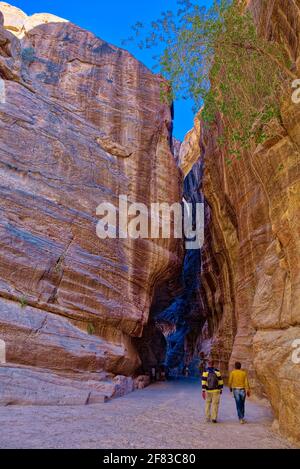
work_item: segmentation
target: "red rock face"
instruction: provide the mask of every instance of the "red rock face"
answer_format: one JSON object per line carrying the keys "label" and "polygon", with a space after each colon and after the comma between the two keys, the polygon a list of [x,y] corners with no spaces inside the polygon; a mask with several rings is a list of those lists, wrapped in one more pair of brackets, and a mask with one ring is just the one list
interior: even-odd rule
{"label": "red rock face", "polygon": [[[94,372],[104,370],[117,374],[131,375],[139,364],[139,358],[129,337],[140,336],[147,321],[155,284],[165,281],[180,269],[182,244],[176,240],[100,240],[96,235],[96,207],[104,201],[118,206],[118,195],[127,195],[131,202],[164,202],[173,203],[181,200],[181,178],[170,149],[171,110],[160,98],[163,81],[125,51],[108,44],[67,21],[27,27],[25,36],[20,40],[0,25],[0,75],[3,79],[5,97],[0,104],[0,188],[1,206],[0,229],[0,337],[6,341],[8,362],[49,369],[55,372],[90,370]],[[74,344],[68,343],[69,330]],[[82,346],[87,351],[78,353]]]}
{"label": "red rock face", "polygon": [[[287,93],[281,105],[282,124],[276,138],[268,141],[244,155],[242,159],[229,166],[224,163],[228,155],[220,150],[217,139],[222,127],[221,120],[209,132],[202,129],[200,141],[205,170],[202,187],[208,205],[207,210],[206,242],[202,255],[202,287],[203,309],[201,313],[207,320],[200,340],[204,349],[209,345],[211,353],[226,373],[238,359],[249,371],[253,389],[258,393],[264,392],[271,402],[280,430],[287,436],[300,441],[299,425],[300,411],[300,368],[295,351],[296,340],[300,339],[300,176],[300,105],[292,102],[292,83],[287,83]],[[254,13],[260,32],[272,40],[283,39],[294,66],[295,76],[300,77],[299,56],[300,12],[298,3],[285,0],[266,2],[253,0],[249,5]]]}

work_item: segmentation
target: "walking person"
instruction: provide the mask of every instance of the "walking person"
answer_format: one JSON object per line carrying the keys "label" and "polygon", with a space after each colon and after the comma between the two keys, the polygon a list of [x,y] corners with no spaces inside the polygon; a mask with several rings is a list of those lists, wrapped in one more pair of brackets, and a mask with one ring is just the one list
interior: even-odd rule
{"label": "walking person", "polygon": [[220,401],[220,397],[222,393],[223,387],[223,380],[220,371],[214,367],[214,361],[210,359],[208,362],[208,368],[203,372],[202,377],[202,397],[206,402],[205,409],[206,417],[206,421],[209,422],[217,423],[218,414]]}
{"label": "walking person", "polygon": [[248,378],[246,371],[242,369],[242,366],[240,362],[235,362],[235,369],[230,374],[229,380],[229,384],[230,392],[233,392],[234,399],[235,399],[238,417],[241,424],[246,423],[245,418],[245,406],[246,396],[250,397],[250,390]]}
{"label": "walking person", "polygon": [[207,362],[205,356],[203,352],[200,353],[199,362],[199,366],[200,376],[202,376],[204,371],[206,371],[207,366]]}

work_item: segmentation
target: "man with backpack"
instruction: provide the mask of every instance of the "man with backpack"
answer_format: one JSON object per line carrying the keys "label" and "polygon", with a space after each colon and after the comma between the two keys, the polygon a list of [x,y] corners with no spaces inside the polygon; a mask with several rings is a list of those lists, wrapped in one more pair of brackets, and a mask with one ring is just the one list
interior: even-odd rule
{"label": "man with backpack", "polygon": [[220,371],[214,367],[214,360],[209,360],[208,364],[208,368],[203,372],[202,377],[202,396],[206,403],[205,409],[207,422],[217,423],[218,412],[219,408],[220,398],[223,388],[223,380]]}

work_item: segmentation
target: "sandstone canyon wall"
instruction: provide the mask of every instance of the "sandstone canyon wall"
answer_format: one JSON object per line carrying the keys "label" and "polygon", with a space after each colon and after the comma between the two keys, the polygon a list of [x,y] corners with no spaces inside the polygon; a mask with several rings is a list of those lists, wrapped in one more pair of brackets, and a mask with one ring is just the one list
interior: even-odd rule
{"label": "sandstone canyon wall", "polygon": [[[198,184],[206,199],[206,230],[205,243],[202,253],[201,286],[202,307],[201,314],[206,321],[198,340],[205,351],[209,350],[226,374],[236,360],[240,360],[249,371],[253,389],[259,394],[264,393],[270,401],[274,410],[276,423],[284,435],[300,442],[300,365],[293,361],[293,342],[300,338],[300,105],[292,102],[291,82],[286,85],[286,92],[281,104],[281,121],[276,138],[269,140],[246,153],[240,161],[227,165],[226,160],[230,156],[220,149],[217,142],[222,130],[222,122],[218,121],[209,131],[197,120],[195,127],[181,147],[179,161],[183,170],[187,173],[195,162],[190,174],[197,172],[200,165],[204,164],[204,177]],[[293,65],[294,76],[300,78],[300,5],[298,1],[282,0],[266,1],[254,0],[249,3],[260,32],[270,39],[283,41]]]}
{"label": "sandstone canyon wall", "polygon": [[[172,368],[189,361],[201,351],[214,356],[225,375],[237,358],[248,369],[254,391],[270,399],[280,430],[287,436],[300,441],[300,367],[292,361],[293,341],[300,338],[300,107],[292,102],[289,88],[281,106],[281,124],[277,137],[251,150],[240,160],[226,166],[227,154],[217,144],[223,125],[221,119],[209,131],[202,126],[200,112],[195,119],[195,125],[182,144],[172,138],[172,110],[161,102],[161,88],[165,83],[125,51],[112,46],[65,20],[49,15],[28,15],[0,1],[0,93],[0,339],[5,340],[7,363],[0,366],[0,404],[26,403],[59,404],[95,402],[132,388],[131,376],[161,362],[166,354],[166,365]],[[100,240],[96,235],[96,207],[103,201],[119,206],[118,195],[127,195],[130,200],[143,203],[180,201],[182,196],[182,177],[176,162],[186,176],[183,189],[186,200],[193,203],[205,201],[205,243],[202,251],[183,252],[182,242],[174,240]],[[297,75],[300,79],[300,2],[285,0],[264,1],[251,0],[249,4],[261,33],[272,40],[283,39]]]}
{"label": "sandstone canyon wall", "polygon": [[29,18],[18,9],[0,2],[0,71],[1,85],[0,122],[0,259],[0,338],[6,342],[6,365],[0,366],[0,403],[66,403],[92,401],[113,393],[111,379],[116,375],[132,375],[140,365],[140,358],[131,338],[141,336],[148,319],[154,288],[179,274],[182,262],[182,243],[175,239],[145,240],[114,239],[101,241],[96,235],[96,208],[103,201],[118,207],[120,195],[127,195],[130,201],[145,203],[148,207],[151,202],[176,202],[181,200],[182,178],[171,152],[172,111],[161,99],[162,78],[153,74],[126,51],[116,48],[75,25],[50,15],[35,15]]}

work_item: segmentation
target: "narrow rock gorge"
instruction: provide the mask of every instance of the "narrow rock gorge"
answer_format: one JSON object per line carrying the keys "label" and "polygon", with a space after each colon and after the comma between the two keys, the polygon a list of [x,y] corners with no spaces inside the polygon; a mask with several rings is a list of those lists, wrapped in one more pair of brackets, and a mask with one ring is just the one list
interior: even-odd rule
{"label": "narrow rock gorge", "polygon": [[[276,137],[252,148],[240,160],[227,165],[228,154],[217,145],[224,123],[221,118],[209,129],[202,124],[201,111],[196,115],[194,127],[181,144],[172,135],[173,109],[161,99],[161,90],[168,85],[160,75],[155,75],[127,52],[60,18],[43,14],[29,16],[14,7],[0,1],[0,258],[0,339],[6,343],[6,363],[0,364],[0,404],[82,404],[99,402],[135,389],[137,377],[162,364],[170,369],[193,364],[201,352],[214,358],[225,376],[238,359],[249,371],[252,388],[257,397],[265,397],[270,401],[275,417],[274,425],[284,436],[300,443],[300,366],[292,360],[293,344],[300,336],[300,106],[293,103],[291,82],[281,104],[281,123]],[[106,201],[118,207],[120,195],[127,195],[129,200],[149,205],[153,202],[203,202],[205,206],[205,242],[201,250],[185,251],[182,239],[99,239],[96,234],[98,204]],[[270,39],[284,41],[296,75],[300,79],[300,4],[298,0],[251,1],[247,3],[254,15],[259,33]]]}
{"label": "narrow rock gorge", "polygon": [[[284,435],[300,441],[300,396],[299,392],[300,376],[299,364],[292,360],[294,342],[300,338],[300,149],[300,106],[292,101],[292,82],[286,84],[287,92],[281,103],[281,124],[276,138],[268,140],[244,154],[242,160],[226,164],[230,156],[218,146],[218,138],[221,134],[223,123],[221,119],[208,130],[201,121],[201,113],[196,116],[195,125],[182,144],[178,158],[179,164],[186,175],[186,180],[197,182],[192,184],[205,199],[206,209],[205,244],[201,252],[202,264],[199,284],[201,300],[198,313],[205,322],[199,337],[200,348],[214,356],[225,376],[236,360],[240,360],[249,371],[252,387],[257,395],[266,395],[272,405],[275,416],[274,428],[279,428]],[[281,0],[269,1],[252,0],[248,6],[253,13],[260,33],[270,39],[283,41],[294,67],[295,77],[300,77],[300,2]]]}

